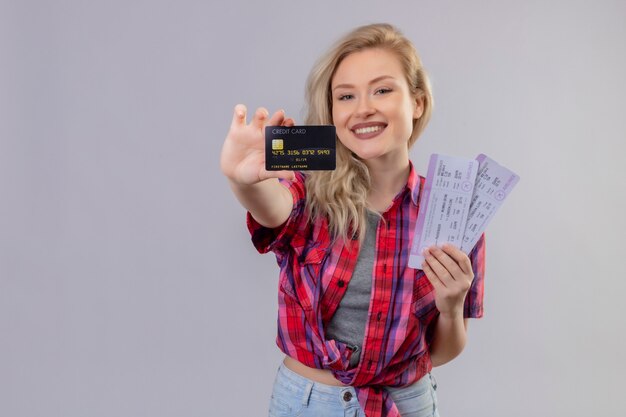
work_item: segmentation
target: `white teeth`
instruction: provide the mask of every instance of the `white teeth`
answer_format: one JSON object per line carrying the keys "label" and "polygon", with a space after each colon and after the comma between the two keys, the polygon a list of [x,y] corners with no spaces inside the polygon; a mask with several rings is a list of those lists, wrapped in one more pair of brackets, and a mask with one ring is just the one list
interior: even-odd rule
{"label": "white teeth", "polygon": [[380,130],[381,128],[381,126],[371,126],[373,127],[368,127],[364,128],[356,129],[353,131],[357,134],[363,134],[375,132]]}

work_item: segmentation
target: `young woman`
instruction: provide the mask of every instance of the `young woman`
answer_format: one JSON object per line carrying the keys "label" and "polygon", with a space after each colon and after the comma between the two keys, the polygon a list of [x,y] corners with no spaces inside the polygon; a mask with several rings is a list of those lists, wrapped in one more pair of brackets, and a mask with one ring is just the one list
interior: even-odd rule
{"label": "young woman", "polygon": [[264,169],[264,126],[269,125],[295,125],[281,110],[271,115],[263,108],[257,110],[247,125],[245,106],[236,105],[232,124],[222,150],[221,167],[239,201],[248,211],[247,221],[254,245],[262,253],[274,251],[280,268],[279,289],[278,346],[286,355],[275,381],[270,408],[270,416],[438,416],[432,368],[454,359],[465,347],[468,317],[482,317],[484,258],[483,237],[468,256],[452,245],[428,248],[421,271],[407,266],[424,178],[417,175],[409,159],[409,150],[430,120],[432,99],[429,81],[413,45],[397,29],[384,23],[359,27],[340,40],[313,68],[307,84],[308,115],[304,124],[334,124],[337,131],[337,167],[335,171],[297,172],[269,172]]}

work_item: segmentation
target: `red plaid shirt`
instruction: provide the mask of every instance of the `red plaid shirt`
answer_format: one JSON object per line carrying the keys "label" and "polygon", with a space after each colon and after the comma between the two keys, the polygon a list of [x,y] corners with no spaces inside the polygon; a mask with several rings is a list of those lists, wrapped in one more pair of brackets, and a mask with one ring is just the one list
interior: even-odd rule
{"label": "red plaid shirt", "polygon": [[[378,226],[371,298],[360,362],[356,368],[347,369],[352,352],[346,344],[325,338],[325,328],[338,306],[348,286],[359,252],[359,240],[338,240],[332,245],[327,220],[308,221],[305,208],[306,192],[303,174],[298,172],[293,182],[283,181],[293,195],[293,209],[286,223],[277,229],[269,229],[260,225],[248,214],[247,223],[255,246],[260,253],[274,251],[280,268],[278,303],[279,307],[277,344],[283,352],[310,367],[331,370],[336,378],[343,383],[355,387],[359,401],[367,417],[400,416],[392,399],[382,387],[387,386],[405,386],[418,380],[432,369],[429,350],[438,311],[435,305],[433,288],[422,271],[407,266],[419,205],[420,191],[423,187],[424,178],[416,174],[411,163],[410,173],[405,189],[396,196]],[[465,301],[464,317],[481,317],[483,313],[484,235],[470,254],[470,258],[475,277]]]}

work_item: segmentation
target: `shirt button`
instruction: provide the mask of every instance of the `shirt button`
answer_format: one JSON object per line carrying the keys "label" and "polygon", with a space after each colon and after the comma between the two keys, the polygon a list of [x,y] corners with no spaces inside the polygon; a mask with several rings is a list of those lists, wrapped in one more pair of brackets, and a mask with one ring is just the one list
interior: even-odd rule
{"label": "shirt button", "polygon": [[382,312],[378,312],[377,315],[377,320],[380,321],[382,317]]}
{"label": "shirt button", "polygon": [[344,393],[343,398],[344,401],[347,402],[351,401],[352,397],[352,393],[348,391]]}
{"label": "shirt button", "polygon": [[337,283],[337,286],[341,288],[344,287],[345,283],[343,280],[339,280]]}

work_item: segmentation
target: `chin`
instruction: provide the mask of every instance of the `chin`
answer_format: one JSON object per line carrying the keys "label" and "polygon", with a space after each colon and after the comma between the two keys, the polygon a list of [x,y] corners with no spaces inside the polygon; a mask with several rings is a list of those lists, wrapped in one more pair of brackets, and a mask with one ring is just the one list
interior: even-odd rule
{"label": "chin", "polygon": [[379,153],[367,152],[351,152],[355,155],[361,160],[363,161],[367,161],[375,159],[380,157],[381,156]]}

